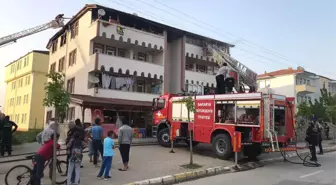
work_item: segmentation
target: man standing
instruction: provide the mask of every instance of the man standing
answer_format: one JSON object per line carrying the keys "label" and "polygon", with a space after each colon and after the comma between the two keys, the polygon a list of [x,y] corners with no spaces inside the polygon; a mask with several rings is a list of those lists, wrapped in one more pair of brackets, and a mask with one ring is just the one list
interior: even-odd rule
{"label": "man standing", "polygon": [[315,120],[308,123],[310,124],[306,131],[306,139],[305,139],[309,144],[309,148],[312,156],[311,161],[317,161],[316,151],[316,147],[318,140],[318,130],[315,123]]}
{"label": "man standing", "polygon": [[216,75],[216,86],[217,84],[216,90],[216,94],[225,94],[225,80],[229,73],[229,69],[227,65],[227,63],[223,63],[223,64],[219,70],[218,71]]}
{"label": "man standing", "polygon": [[120,168],[119,171],[124,171],[128,170],[129,166],[128,167],[129,160],[130,146],[132,142],[132,138],[133,130],[128,124],[129,124],[129,121],[125,119],[122,123],[124,125],[119,128],[118,137],[119,148],[123,163],[123,168]]}
{"label": "man standing", "polygon": [[93,163],[97,168],[98,166],[98,151],[99,151],[103,159],[103,146],[102,142],[103,136],[103,128],[101,126],[101,120],[98,118],[95,119],[95,124],[91,129],[92,141],[94,153],[94,158]]}
{"label": "man standing", "polygon": [[[13,133],[17,130],[18,126],[12,121],[10,121],[10,117],[9,116],[5,116],[3,123],[4,121],[4,123],[2,131],[2,136],[1,151],[1,156],[4,156],[6,150],[9,156],[11,155],[12,147],[12,139]],[[13,128],[14,126],[14,130]]]}
{"label": "man standing", "polygon": [[324,151],[323,153],[322,139],[323,140],[322,134],[323,128],[321,124],[319,123],[322,121],[318,121],[317,123],[316,121],[316,124],[318,132],[318,138],[319,152],[320,155],[323,155]]}

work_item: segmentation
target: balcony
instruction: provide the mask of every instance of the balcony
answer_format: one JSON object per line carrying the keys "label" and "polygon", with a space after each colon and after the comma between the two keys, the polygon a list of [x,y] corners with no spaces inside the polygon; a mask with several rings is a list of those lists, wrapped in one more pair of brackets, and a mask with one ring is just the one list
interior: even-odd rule
{"label": "balcony", "polygon": [[157,50],[163,50],[164,48],[164,36],[162,35],[155,34],[148,32],[125,26],[100,20],[99,31],[99,36],[105,38],[111,39],[133,44],[136,45]]}
{"label": "balcony", "polygon": [[130,60],[132,59],[122,57],[109,55],[98,53],[91,55],[91,60],[92,60],[96,61],[90,63],[95,63],[95,69],[100,71],[103,67],[105,71],[111,71],[120,73],[125,74],[131,74],[136,76],[140,76],[152,78],[161,79],[163,78],[164,71],[163,66],[151,63],[139,61],[137,60]]}
{"label": "balcony", "polygon": [[185,79],[189,81],[189,82],[193,81],[193,83],[197,84],[198,81],[198,84],[202,84],[204,85],[208,84],[210,86],[215,85],[216,81],[215,79],[215,75],[205,73],[197,72],[186,70],[185,73]]}
{"label": "balcony", "polygon": [[311,93],[315,93],[316,91],[316,87],[311,85],[305,84],[301,85],[296,85],[296,92],[299,93],[305,93],[303,94]]}
{"label": "balcony", "polygon": [[97,97],[111,98],[118,99],[124,99],[138,101],[148,101],[150,102],[155,98],[159,97],[159,94],[142,93],[138,92],[123,91],[117,90],[107,89],[97,88],[94,96]]}

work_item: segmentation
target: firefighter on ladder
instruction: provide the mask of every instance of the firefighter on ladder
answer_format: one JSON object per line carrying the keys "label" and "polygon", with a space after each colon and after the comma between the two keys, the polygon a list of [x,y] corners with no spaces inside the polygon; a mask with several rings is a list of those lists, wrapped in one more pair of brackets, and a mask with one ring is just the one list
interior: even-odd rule
{"label": "firefighter on ladder", "polygon": [[230,69],[227,65],[227,63],[223,63],[221,67],[218,71],[216,75],[216,94],[222,94],[231,93],[233,90],[234,84],[234,80],[230,75],[231,70]]}

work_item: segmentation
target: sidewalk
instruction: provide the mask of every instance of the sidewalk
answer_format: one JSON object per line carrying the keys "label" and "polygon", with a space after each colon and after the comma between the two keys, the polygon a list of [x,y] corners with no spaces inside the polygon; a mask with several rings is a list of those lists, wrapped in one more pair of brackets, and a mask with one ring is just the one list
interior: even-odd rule
{"label": "sidewalk", "polygon": [[[17,155],[27,153],[32,153],[37,151],[41,145],[35,142],[36,143],[27,143],[19,145],[15,145],[13,146],[13,150],[12,155]],[[150,145],[157,144],[157,139],[155,138],[135,138],[133,141],[132,145]],[[117,139],[114,139],[114,140],[116,144],[118,143]],[[63,142],[58,142],[62,145],[65,143]]]}

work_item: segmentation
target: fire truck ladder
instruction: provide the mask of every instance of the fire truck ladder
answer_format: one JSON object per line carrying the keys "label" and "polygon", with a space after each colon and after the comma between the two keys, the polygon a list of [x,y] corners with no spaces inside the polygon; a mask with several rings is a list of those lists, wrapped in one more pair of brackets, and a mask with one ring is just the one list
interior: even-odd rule
{"label": "fire truck ladder", "polygon": [[0,46],[13,42],[15,42],[19,39],[27,36],[32,35],[39,32],[52,28],[54,29],[59,28],[64,26],[64,21],[63,14],[58,14],[55,19],[47,23],[22,31],[0,38]]}
{"label": "fire truck ladder", "polygon": [[207,53],[211,53],[213,57],[217,60],[218,64],[220,65],[225,62],[233,69],[239,73],[239,79],[242,79],[242,82],[239,82],[250,87],[250,90],[252,86],[252,88],[256,89],[256,81],[257,73],[256,73],[244,65],[240,62],[233,58],[227,53],[220,49],[220,48],[213,44],[207,44]]}
{"label": "fire truck ladder", "polygon": [[[271,105],[273,105],[273,103],[270,97],[270,91],[267,93],[263,94],[264,98],[264,106],[265,114],[271,116],[266,116],[264,122],[265,120],[265,124],[264,127],[271,144],[272,152],[279,151],[280,151],[279,144],[278,140],[277,133],[274,129],[274,120],[273,122],[274,116],[274,110],[271,109]],[[276,148],[275,149],[274,143],[276,144]],[[271,115],[272,113],[272,117]]]}

